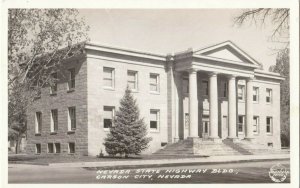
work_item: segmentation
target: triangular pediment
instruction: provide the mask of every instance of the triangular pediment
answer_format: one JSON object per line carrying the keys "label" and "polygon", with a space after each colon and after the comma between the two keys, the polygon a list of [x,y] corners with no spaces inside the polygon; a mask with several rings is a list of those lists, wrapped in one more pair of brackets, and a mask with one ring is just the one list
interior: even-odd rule
{"label": "triangular pediment", "polygon": [[197,55],[201,55],[215,58],[233,61],[242,63],[246,63],[260,66],[260,64],[246,53],[243,51],[233,43],[231,41],[227,41],[222,43],[205,48],[198,50],[194,52]]}

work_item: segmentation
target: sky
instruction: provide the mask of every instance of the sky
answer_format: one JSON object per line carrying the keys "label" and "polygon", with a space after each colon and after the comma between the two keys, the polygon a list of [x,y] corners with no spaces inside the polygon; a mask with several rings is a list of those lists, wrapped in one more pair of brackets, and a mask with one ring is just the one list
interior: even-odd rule
{"label": "sky", "polygon": [[189,48],[198,49],[230,40],[259,62],[263,64],[264,70],[268,70],[269,66],[275,64],[276,61],[275,44],[269,41],[269,37],[272,32],[272,24],[267,24],[263,27],[257,27],[254,25],[247,24],[240,27],[234,25],[234,17],[240,14],[243,10],[239,9],[80,9],[80,16],[84,17],[86,24],[90,26],[89,36],[92,42],[96,42],[105,45],[142,51],[165,55],[168,53],[173,53],[186,50]]}

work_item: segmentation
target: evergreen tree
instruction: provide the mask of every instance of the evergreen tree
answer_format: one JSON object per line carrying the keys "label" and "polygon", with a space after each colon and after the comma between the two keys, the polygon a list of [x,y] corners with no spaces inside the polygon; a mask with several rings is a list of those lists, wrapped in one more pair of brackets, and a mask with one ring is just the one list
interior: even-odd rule
{"label": "evergreen tree", "polygon": [[110,131],[105,139],[104,145],[107,153],[113,156],[119,153],[122,157],[125,153],[125,157],[131,154],[139,154],[148,147],[148,143],[153,139],[149,137],[146,137],[147,133],[147,127],[143,119],[140,119],[139,115],[139,111],[136,99],[134,99],[130,89],[127,87],[125,93],[123,97],[120,101],[120,108],[116,113],[113,126],[110,129]]}

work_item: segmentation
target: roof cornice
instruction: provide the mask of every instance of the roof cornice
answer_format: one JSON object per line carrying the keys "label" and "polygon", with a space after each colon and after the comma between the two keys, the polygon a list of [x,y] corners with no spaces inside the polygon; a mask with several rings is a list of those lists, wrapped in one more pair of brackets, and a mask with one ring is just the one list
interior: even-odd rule
{"label": "roof cornice", "polygon": [[166,55],[163,55],[151,53],[134,50],[124,49],[122,48],[109,46],[101,45],[97,43],[87,42],[85,46],[85,49],[89,50],[93,50],[105,52],[111,53],[120,54],[124,55],[137,57],[150,59],[162,61],[166,61]]}

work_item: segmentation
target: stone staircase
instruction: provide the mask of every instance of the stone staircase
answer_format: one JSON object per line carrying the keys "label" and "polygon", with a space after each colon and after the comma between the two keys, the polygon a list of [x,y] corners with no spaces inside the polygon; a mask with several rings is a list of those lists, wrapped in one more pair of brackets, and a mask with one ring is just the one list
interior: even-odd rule
{"label": "stone staircase", "polygon": [[277,154],[284,154],[289,153],[289,151],[278,149],[274,149],[276,148],[269,147],[260,143],[252,142],[244,140],[240,140],[239,142],[232,143],[234,144],[236,148],[242,148],[252,154],[259,155]]}
{"label": "stone staircase", "polygon": [[278,150],[274,149],[258,143],[253,143],[248,141],[242,140],[235,142],[226,139],[219,142],[212,141],[199,138],[189,139],[181,140],[175,143],[169,144],[162,149],[152,154],[155,155],[174,156],[212,156],[239,155],[243,155],[276,154],[280,154],[289,153],[288,151]]}
{"label": "stone staircase", "polygon": [[154,155],[162,155],[181,156],[201,156],[222,155],[242,155],[239,152],[226,145],[221,142],[216,142],[207,140],[203,140],[199,138],[197,139],[191,139],[181,140],[176,143],[170,144],[168,145],[164,148],[154,153]]}

